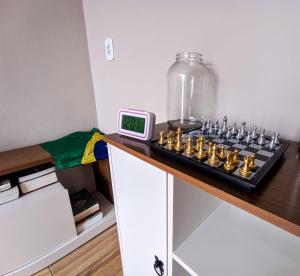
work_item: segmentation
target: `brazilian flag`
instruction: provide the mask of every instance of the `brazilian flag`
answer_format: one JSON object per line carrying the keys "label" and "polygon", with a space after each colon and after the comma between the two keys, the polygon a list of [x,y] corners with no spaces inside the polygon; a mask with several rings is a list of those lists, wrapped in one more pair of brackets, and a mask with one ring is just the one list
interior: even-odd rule
{"label": "brazilian flag", "polygon": [[41,144],[42,148],[43,148],[51,154],[55,162],[56,167],[59,169],[63,169],[89,163],[108,158],[108,155],[106,142],[103,141],[103,135],[95,128],[88,132],[75,132],[68,135],[57,140],[52,141]]}

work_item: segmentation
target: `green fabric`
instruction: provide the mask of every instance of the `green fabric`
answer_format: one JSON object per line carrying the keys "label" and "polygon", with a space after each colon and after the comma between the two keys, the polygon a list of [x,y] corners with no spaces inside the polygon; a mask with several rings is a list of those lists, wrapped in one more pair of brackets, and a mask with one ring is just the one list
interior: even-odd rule
{"label": "green fabric", "polygon": [[42,148],[43,148],[51,154],[54,159],[56,167],[59,169],[63,169],[76,166],[81,164],[81,160],[85,150],[85,148],[88,142],[92,137],[94,133],[98,131],[95,127],[91,131],[87,132],[75,132],[71,134],[57,140],[52,141],[41,144]]}

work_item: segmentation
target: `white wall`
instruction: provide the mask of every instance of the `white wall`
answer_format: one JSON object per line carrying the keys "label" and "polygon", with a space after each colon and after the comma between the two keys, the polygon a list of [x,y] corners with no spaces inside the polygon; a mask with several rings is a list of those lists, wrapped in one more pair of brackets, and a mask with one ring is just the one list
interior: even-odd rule
{"label": "white wall", "polygon": [[[159,122],[166,121],[166,73],[177,52],[193,50],[201,52],[204,56],[205,61],[211,64],[218,77],[217,115],[221,119],[225,113],[232,120],[240,121],[246,120],[249,125],[255,124],[270,131],[277,130],[285,137],[296,140],[300,140],[300,28],[300,1],[294,0],[285,1],[267,0],[258,1],[218,0],[211,1],[205,0],[184,1],[176,0],[171,1],[121,0],[102,1],[92,0],[83,0],[91,64],[99,125],[103,131],[112,132],[116,130],[116,116],[118,107],[129,107],[143,109],[155,112]],[[103,46],[105,37],[111,37],[114,41],[115,59],[112,63],[104,59]]]}
{"label": "white wall", "polygon": [[0,118],[1,122],[0,137],[0,150],[4,150],[37,143],[57,138],[74,131],[81,130],[87,130],[97,125],[96,112],[90,69],[82,4],[82,0],[0,0]]}

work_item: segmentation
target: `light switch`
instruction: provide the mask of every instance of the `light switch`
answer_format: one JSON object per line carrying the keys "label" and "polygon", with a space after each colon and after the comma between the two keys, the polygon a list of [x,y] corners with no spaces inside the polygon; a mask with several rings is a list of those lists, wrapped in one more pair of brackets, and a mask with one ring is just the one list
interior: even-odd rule
{"label": "light switch", "polygon": [[112,61],[114,58],[114,54],[113,43],[111,38],[106,38],[105,41],[105,55],[107,60]]}

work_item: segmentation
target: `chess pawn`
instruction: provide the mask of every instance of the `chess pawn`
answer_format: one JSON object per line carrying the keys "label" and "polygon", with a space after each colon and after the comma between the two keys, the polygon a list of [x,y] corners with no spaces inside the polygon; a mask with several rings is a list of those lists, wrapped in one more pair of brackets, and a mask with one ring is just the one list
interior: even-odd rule
{"label": "chess pawn", "polygon": [[191,136],[188,136],[187,141],[186,148],[184,152],[185,155],[189,157],[190,157],[194,154],[193,141]]}
{"label": "chess pawn", "polygon": [[275,139],[274,143],[277,145],[279,145],[280,144],[279,139],[280,134],[277,132],[274,133]]}
{"label": "chess pawn", "polygon": [[229,152],[226,157],[226,160],[223,166],[225,170],[229,172],[234,170],[235,168],[235,164],[233,160],[233,153],[231,152]]}
{"label": "chess pawn", "polygon": [[250,155],[250,161],[249,166],[251,170],[254,170],[256,168],[255,159],[255,153],[254,153]]}
{"label": "chess pawn", "polygon": [[197,138],[199,139],[199,147],[198,151],[196,155],[196,158],[201,160],[206,158],[207,157],[207,153],[204,149],[204,146],[205,142],[204,137]]}
{"label": "chess pawn", "polygon": [[196,140],[196,142],[195,151],[198,152],[200,147],[200,139],[202,138],[198,137]]}
{"label": "chess pawn", "polygon": [[208,164],[212,166],[217,166],[219,163],[219,159],[217,155],[217,148],[216,144],[213,144],[212,149],[212,151],[210,157],[208,159]]}
{"label": "chess pawn", "polygon": [[275,148],[276,148],[276,144],[275,139],[276,139],[275,136],[272,136],[271,139],[271,141],[268,145],[268,146],[271,151]]}
{"label": "chess pawn", "polygon": [[251,139],[255,140],[255,138],[256,140],[258,136],[257,135],[257,128],[254,124],[253,129],[251,135]]}
{"label": "chess pawn", "polygon": [[174,148],[174,149],[176,152],[180,152],[184,150],[184,146],[182,142],[182,131],[180,127],[177,130],[177,137],[176,144]]}
{"label": "chess pawn", "polygon": [[240,161],[239,158],[239,150],[237,149],[235,149],[233,153],[233,163],[234,161],[235,165],[238,165]]}
{"label": "chess pawn", "polygon": [[229,139],[230,139],[231,136],[230,129],[228,129],[226,134],[226,138]]}
{"label": "chess pawn", "polygon": [[236,138],[237,140],[241,140],[243,137],[241,130],[242,129],[238,130],[238,132]]}
{"label": "chess pawn", "polygon": [[236,135],[238,131],[237,132],[237,128],[236,123],[233,123],[232,127],[231,132],[232,135]]}
{"label": "chess pawn", "polygon": [[174,149],[175,141],[174,132],[172,131],[170,131],[167,136],[167,149],[171,151]]}
{"label": "chess pawn", "polygon": [[209,127],[208,134],[213,134],[214,132],[213,125],[210,125]]}
{"label": "chess pawn", "polygon": [[221,147],[219,155],[219,159],[224,160],[226,159],[225,146],[224,145],[222,146]]}
{"label": "chess pawn", "polygon": [[257,144],[263,146],[264,145],[266,141],[265,136],[265,129],[262,129],[260,135],[258,139]]}
{"label": "chess pawn", "polygon": [[252,140],[251,136],[251,132],[249,131],[248,130],[247,135],[245,139],[245,142],[249,144],[250,144]]}
{"label": "chess pawn", "polygon": [[212,154],[213,144],[214,143],[210,142],[208,144],[208,149],[207,153],[208,157]]}
{"label": "chess pawn", "polygon": [[222,129],[222,133],[224,133],[224,135],[227,131],[227,120],[228,122],[227,116],[224,116],[223,120]]}
{"label": "chess pawn", "polygon": [[241,167],[239,171],[239,174],[242,176],[247,177],[251,176],[251,174],[250,161],[251,161],[249,157],[245,156],[244,159],[244,163]]}
{"label": "chess pawn", "polygon": [[160,136],[158,144],[162,146],[164,146],[166,144],[165,135],[164,131],[160,131]]}
{"label": "chess pawn", "polygon": [[216,133],[217,134],[219,130],[219,121],[216,121],[214,125],[214,133]]}
{"label": "chess pawn", "polygon": [[223,133],[222,128],[219,128],[217,132],[217,134],[220,138]]}

